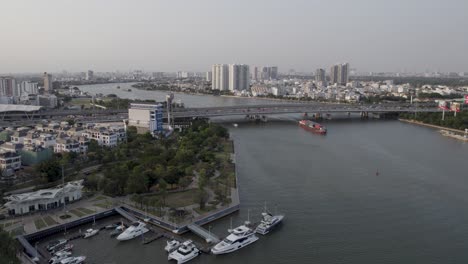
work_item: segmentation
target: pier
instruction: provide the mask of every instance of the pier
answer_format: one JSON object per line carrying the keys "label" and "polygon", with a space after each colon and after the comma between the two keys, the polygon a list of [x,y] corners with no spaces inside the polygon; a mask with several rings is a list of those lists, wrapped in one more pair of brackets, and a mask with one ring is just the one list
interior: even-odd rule
{"label": "pier", "polygon": [[195,234],[205,239],[207,243],[216,243],[220,242],[220,240],[217,236],[198,225],[194,224],[191,224],[187,225],[187,228]]}

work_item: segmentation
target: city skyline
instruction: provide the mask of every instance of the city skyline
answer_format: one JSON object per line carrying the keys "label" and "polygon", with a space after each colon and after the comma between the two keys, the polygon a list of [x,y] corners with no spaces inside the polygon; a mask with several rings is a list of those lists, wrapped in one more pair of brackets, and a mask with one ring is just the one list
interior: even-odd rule
{"label": "city skyline", "polygon": [[[400,0],[390,2],[364,0],[324,3],[320,1],[307,1],[297,0],[288,2],[259,0],[254,2],[238,1],[217,1],[211,0],[191,2],[157,1],[139,1],[137,5],[129,0],[107,1],[66,1],[50,0],[47,5],[37,1],[11,1],[2,5],[6,11],[0,18],[0,31],[4,40],[0,54],[0,66],[0,73],[83,71],[90,69],[100,72],[133,70],[158,71],[208,71],[213,63],[220,61],[234,64],[241,62],[250,65],[276,65],[286,73],[290,68],[300,72],[309,72],[341,62],[348,62],[361,72],[422,72],[426,71],[459,72],[468,71],[468,54],[462,52],[468,44],[468,37],[460,31],[460,26],[468,23],[468,19],[463,12],[468,9],[467,1],[427,1],[417,0],[409,2]],[[318,10],[333,10],[333,12],[315,12]]]}

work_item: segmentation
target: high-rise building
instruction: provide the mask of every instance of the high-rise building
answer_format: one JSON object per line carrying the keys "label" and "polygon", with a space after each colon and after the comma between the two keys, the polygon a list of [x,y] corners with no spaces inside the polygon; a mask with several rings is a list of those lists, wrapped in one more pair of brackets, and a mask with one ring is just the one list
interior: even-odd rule
{"label": "high-rise building", "polygon": [[219,90],[223,91],[228,90],[229,84],[229,68],[227,64],[217,64],[212,66],[212,89],[215,90]]}
{"label": "high-rise building", "polygon": [[47,93],[51,92],[52,90],[52,75],[47,73],[48,72],[44,72],[43,78],[44,82],[44,92]]}
{"label": "high-rise building", "polygon": [[9,97],[15,96],[14,95],[16,86],[16,82],[14,78],[12,77],[0,77],[0,96]]}
{"label": "high-rise building", "polygon": [[248,65],[240,64],[233,64],[229,65],[229,90],[232,91],[236,90],[237,91],[248,90],[250,86],[250,74],[249,67]]}
{"label": "high-rise building", "polygon": [[258,79],[259,76],[258,75],[258,68],[256,65],[253,69],[252,75],[252,79],[256,81],[258,81],[259,77]]}
{"label": "high-rise building", "polygon": [[346,85],[348,83],[349,79],[349,64],[347,63],[343,63],[345,64],[341,64],[339,68],[338,80],[338,84],[342,85]]}
{"label": "high-rise building", "polygon": [[206,80],[207,82],[211,82],[212,80],[212,73],[213,72],[210,71],[206,72]]}
{"label": "high-rise building", "polygon": [[333,84],[334,84],[338,83],[338,79],[339,65],[333,65],[332,67],[331,65],[330,72],[330,83]]}
{"label": "high-rise building", "polygon": [[94,79],[94,72],[92,70],[88,70],[86,73],[86,80],[87,80],[89,81]]}
{"label": "high-rise building", "polygon": [[264,66],[260,68],[260,71],[258,75],[258,78],[262,80],[266,80],[277,79],[278,77],[278,67],[276,66],[271,66],[273,67],[268,66]]}
{"label": "high-rise building", "polygon": [[278,67],[276,66],[272,66],[274,67],[270,67],[270,79],[274,79],[274,80],[278,79]]}
{"label": "high-rise building", "polygon": [[330,70],[330,82],[333,84],[346,85],[349,79],[349,65],[348,63],[345,63],[341,64],[333,65]]}
{"label": "high-rise building", "polygon": [[315,75],[315,81],[318,82],[324,82],[326,81],[325,74],[325,70],[320,68],[321,69],[317,69]]}
{"label": "high-rise building", "polygon": [[21,94],[25,93],[30,94],[37,94],[38,92],[38,83],[27,81],[22,81],[20,85],[20,90]]}

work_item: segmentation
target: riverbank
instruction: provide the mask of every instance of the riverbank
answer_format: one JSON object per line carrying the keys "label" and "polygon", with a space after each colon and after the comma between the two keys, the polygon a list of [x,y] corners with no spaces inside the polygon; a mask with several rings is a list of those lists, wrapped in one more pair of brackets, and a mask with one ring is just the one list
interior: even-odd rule
{"label": "riverbank", "polygon": [[465,131],[457,129],[449,128],[446,127],[429,124],[423,122],[410,119],[405,119],[399,118],[398,120],[406,123],[415,124],[428,127],[444,130],[450,131],[458,133],[460,133],[464,134],[465,132]]}

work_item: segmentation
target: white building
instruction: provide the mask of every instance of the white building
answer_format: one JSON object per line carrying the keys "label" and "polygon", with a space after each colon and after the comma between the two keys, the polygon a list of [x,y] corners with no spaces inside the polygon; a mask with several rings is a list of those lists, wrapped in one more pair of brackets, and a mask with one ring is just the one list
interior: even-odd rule
{"label": "white building", "polygon": [[[21,167],[21,156],[15,152],[0,152],[0,167],[2,170],[4,175],[5,176],[13,174],[13,172],[19,170]],[[4,176],[2,175],[0,175],[0,176]]]}
{"label": "white building", "polygon": [[210,71],[206,72],[206,80],[207,82],[211,82],[212,80],[212,73],[213,72]]}
{"label": "white building", "polygon": [[22,81],[20,85],[20,90],[21,96],[23,93],[30,94],[37,94],[38,92],[38,83],[27,81]]}
{"label": "white building", "polygon": [[77,140],[71,139],[65,139],[61,138],[56,140],[56,143],[54,147],[54,152],[56,153],[69,152],[82,153],[82,149],[79,142]]}
{"label": "white building", "polygon": [[5,206],[8,210],[9,215],[19,215],[52,209],[61,207],[65,204],[81,199],[82,195],[82,184],[83,180],[79,180],[81,181],[69,182],[63,187],[39,190],[34,192],[13,195],[3,198],[8,201]]}
{"label": "white building", "polygon": [[136,126],[138,133],[152,132],[157,131],[162,132],[163,128],[163,113],[161,104],[144,104],[132,103],[128,111],[129,115],[128,126]]}
{"label": "white building", "polygon": [[250,74],[249,67],[248,65],[240,64],[232,64],[230,65],[229,66],[229,90],[232,91],[237,91],[248,90],[250,86]]}
{"label": "white building", "polygon": [[212,89],[215,90],[225,91],[229,89],[229,66],[226,64],[217,64],[212,66]]}
{"label": "white building", "polygon": [[46,94],[48,95],[37,95],[37,104],[38,106],[42,106],[48,108],[56,108],[58,105],[58,100],[56,96],[54,95]]}

